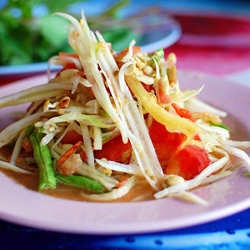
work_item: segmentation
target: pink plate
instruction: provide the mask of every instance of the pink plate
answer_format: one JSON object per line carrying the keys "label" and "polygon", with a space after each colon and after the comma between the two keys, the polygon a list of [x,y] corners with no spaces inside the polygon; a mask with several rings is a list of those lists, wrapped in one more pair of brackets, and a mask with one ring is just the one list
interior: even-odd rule
{"label": "pink plate", "polygon": [[[182,228],[200,224],[228,216],[246,209],[250,206],[250,179],[243,176],[247,169],[243,166],[232,176],[213,184],[194,191],[209,202],[208,206],[187,203],[169,198],[142,202],[120,203],[99,203],[72,201],[51,197],[37,192],[31,191],[19,185],[0,172],[0,218],[7,221],[27,226],[61,232],[92,234],[116,234],[143,233]],[[205,85],[200,97],[211,104],[228,112],[228,117],[225,122],[231,128],[234,135],[241,140],[250,140],[250,117],[249,113],[250,99],[250,88],[221,79],[197,73],[187,72],[181,72],[179,77],[181,85],[192,89]],[[19,81],[1,88],[0,97],[10,93],[42,83],[46,83],[46,75],[39,76]],[[12,112],[23,109],[23,107],[13,107],[0,110],[1,120],[1,129],[13,120],[14,116]]]}

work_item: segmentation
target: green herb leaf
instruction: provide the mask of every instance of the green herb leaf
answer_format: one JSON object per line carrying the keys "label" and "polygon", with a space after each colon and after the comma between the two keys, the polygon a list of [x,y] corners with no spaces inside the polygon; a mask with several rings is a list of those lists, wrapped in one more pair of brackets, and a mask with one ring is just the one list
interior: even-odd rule
{"label": "green herb leaf", "polygon": [[56,48],[57,47],[63,46],[67,41],[68,33],[66,28],[69,23],[65,18],[61,18],[60,16],[45,16],[40,19],[41,23],[40,24],[41,34],[46,41],[50,43],[50,45]]}
{"label": "green herb leaf", "polygon": [[215,122],[210,121],[210,125],[213,126],[215,126],[225,129],[229,131],[229,128],[225,125],[221,123],[219,124],[213,123]]}
{"label": "green herb leaf", "polygon": [[[72,52],[67,40],[67,26],[68,22],[63,18],[56,16],[51,16],[56,12],[68,12],[70,5],[80,1],[78,0],[65,0],[61,1],[43,0],[9,0],[7,6],[0,10],[0,65],[18,65],[30,63],[47,61],[52,56],[57,54],[61,51],[68,52]],[[127,47],[132,38],[136,37],[134,33],[124,29],[112,30],[103,31],[106,35],[108,42],[114,43],[114,49],[119,50]],[[109,8],[100,15],[111,17],[117,16],[118,12],[121,8],[129,3],[129,0],[121,0],[116,2]],[[41,5],[47,7],[47,14],[46,14],[38,19],[33,16],[34,7]],[[13,10],[17,11],[18,15],[13,15]],[[110,32],[114,32],[113,36]]]}

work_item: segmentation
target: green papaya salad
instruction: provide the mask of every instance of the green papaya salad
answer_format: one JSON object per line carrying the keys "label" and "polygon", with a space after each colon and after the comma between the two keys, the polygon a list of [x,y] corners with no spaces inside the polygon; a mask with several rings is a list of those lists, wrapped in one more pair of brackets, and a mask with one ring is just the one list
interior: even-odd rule
{"label": "green papaya salad", "polygon": [[[141,183],[145,183],[153,191],[152,199],[173,197],[206,204],[204,200],[191,192],[195,188],[211,183],[231,175],[236,167],[231,158],[236,158],[250,168],[250,161],[245,149],[250,146],[250,142],[232,140],[229,129],[221,122],[227,113],[202,101],[197,97],[203,89],[182,90],[178,78],[175,53],[164,55],[164,49],[159,49],[153,53],[146,53],[132,40],[128,47],[118,53],[112,49],[112,44],[106,42],[101,34],[90,30],[83,12],[79,21],[70,15],[63,13],[55,13],[71,22],[67,40],[75,53],[60,53],[52,57],[49,62],[57,65],[61,65],[62,69],[46,83],[0,98],[0,108],[27,103],[29,105],[25,115],[5,128],[0,134],[0,148],[11,148],[11,156],[1,157],[0,166],[24,174],[39,173],[38,191],[56,190],[60,184],[81,190],[82,200],[97,201],[114,201],[132,193]],[[132,200],[144,200],[145,189],[141,188]]]}

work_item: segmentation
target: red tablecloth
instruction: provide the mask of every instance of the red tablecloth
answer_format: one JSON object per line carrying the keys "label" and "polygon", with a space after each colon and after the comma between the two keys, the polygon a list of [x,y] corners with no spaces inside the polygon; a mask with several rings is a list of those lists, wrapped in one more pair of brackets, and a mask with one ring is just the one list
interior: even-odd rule
{"label": "red tablecloth", "polygon": [[222,76],[238,72],[243,70],[250,69],[250,17],[242,16],[232,16],[218,13],[212,14],[205,13],[201,14],[192,13],[186,14],[173,14],[173,17],[180,23],[183,33],[179,41],[170,47],[165,49],[165,53],[172,52],[176,52],[178,63],[178,68],[188,70],[197,71]]}

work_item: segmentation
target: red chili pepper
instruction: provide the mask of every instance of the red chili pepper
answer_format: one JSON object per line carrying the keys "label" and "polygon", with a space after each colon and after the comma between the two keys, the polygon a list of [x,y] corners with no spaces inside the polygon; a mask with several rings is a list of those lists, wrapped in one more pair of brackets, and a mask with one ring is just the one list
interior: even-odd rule
{"label": "red chili pepper", "polygon": [[88,160],[88,158],[86,152],[83,150],[82,149],[79,153],[83,162],[87,162]]}
{"label": "red chili pepper", "polygon": [[146,84],[142,82],[141,83],[146,91],[149,92],[153,91],[154,89],[154,88],[153,84],[149,85]]}
{"label": "red chili pepper", "polygon": [[195,120],[194,118],[188,109],[184,108],[182,108],[178,105],[176,103],[172,103],[172,106],[175,110],[177,114],[181,117],[189,119],[189,120],[194,122]]}
{"label": "red chili pepper", "polygon": [[171,96],[166,94],[162,89],[159,89],[158,92],[159,98],[159,102],[162,103],[166,104],[171,102]]}

